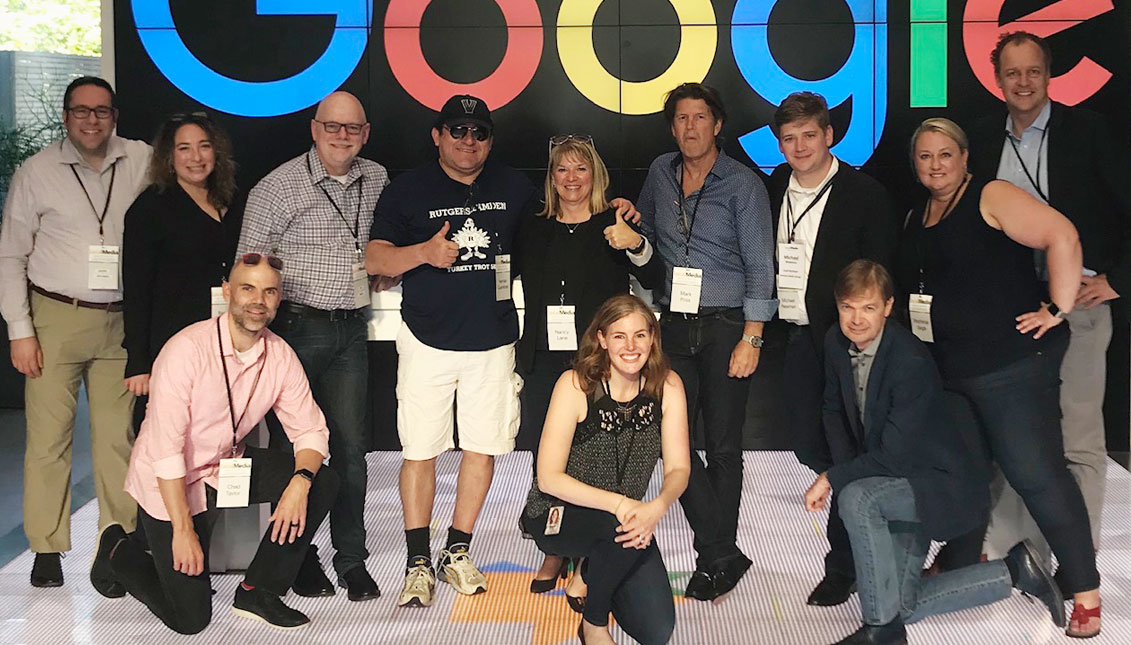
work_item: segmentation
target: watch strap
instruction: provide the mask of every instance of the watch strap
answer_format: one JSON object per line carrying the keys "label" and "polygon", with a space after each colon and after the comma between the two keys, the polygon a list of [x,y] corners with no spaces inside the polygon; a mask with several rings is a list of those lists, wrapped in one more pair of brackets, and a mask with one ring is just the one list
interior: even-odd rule
{"label": "watch strap", "polygon": [[314,478],[314,473],[309,470],[304,468],[298,470],[293,473],[292,478],[296,476],[300,476],[308,481],[312,483]]}

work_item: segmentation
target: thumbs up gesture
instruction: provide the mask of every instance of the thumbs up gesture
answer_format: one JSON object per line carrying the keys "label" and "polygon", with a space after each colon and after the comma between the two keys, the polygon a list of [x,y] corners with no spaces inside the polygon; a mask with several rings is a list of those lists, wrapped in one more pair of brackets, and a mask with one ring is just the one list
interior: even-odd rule
{"label": "thumbs up gesture", "polygon": [[422,244],[422,251],[426,263],[438,268],[447,268],[453,264],[458,254],[459,245],[447,239],[446,236],[450,229],[449,221],[445,221],[440,230],[431,238]]}
{"label": "thumbs up gesture", "polygon": [[604,236],[611,247],[618,250],[622,250],[634,248],[640,244],[642,237],[628,225],[622,214],[618,212],[614,217],[614,223],[604,229]]}

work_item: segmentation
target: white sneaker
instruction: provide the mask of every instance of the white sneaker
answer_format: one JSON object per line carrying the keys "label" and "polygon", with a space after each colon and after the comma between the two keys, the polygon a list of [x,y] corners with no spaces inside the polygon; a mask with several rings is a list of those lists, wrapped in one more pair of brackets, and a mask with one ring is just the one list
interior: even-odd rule
{"label": "white sneaker", "polygon": [[398,603],[399,607],[427,607],[432,605],[434,597],[435,585],[435,576],[429,564],[420,564],[406,569],[404,585]]}
{"label": "white sneaker", "polygon": [[457,592],[466,595],[473,595],[486,592],[487,588],[487,582],[483,573],[479,571],[472,561],[468,552],[468,544],[452,544],[452,548],[441,551],[439,560],[440,564],[438,575],[439,580],[451,584]]}

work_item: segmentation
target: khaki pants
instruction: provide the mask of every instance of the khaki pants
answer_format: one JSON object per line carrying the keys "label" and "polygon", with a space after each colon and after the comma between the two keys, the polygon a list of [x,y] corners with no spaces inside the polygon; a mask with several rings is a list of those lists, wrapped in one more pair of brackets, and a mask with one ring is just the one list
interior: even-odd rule
{"label": "khaki pants", "polygon": [[116,522],[131,532],[136,524],[137,504],[123,489],[132,442],[131,418],[134,396],[125,389],[123,381],[126,353],[121,344],[123,337],[123,314],[83,308],[52,300],[34,292],[31,296],[32,318],[45,363],[40,378],[27,379],[25,392],[27,436],[24,471],[24,527],[32,552],[63,552],[71,549],[70,532],[72,442],[79,382],[85,383],[90,409],[90,430],[95,491],[99,505],[99,529]]}
{"label": "khaki pants", "polygon": [[[1087,508],[1094,549],[1099,549],[1107,460],[1103,405],[1106,381],[1106,352],[1113,333],[1110,307],[1105,304],[1088,309],[1078,309],[1069,314],[1066,321],[1071,329],[1070,343],[1061,366],[1061,391],[1062,431],[1065,457],[1070,471],[1080,487]],[[991,559],[1003,557],[1013,545],[1026,538],[1033,541],[1046,560],[1051,560],[1051,551],[1020,497],[1004,480],[999,471],[991,485],[991,492],[995,501],[986,538],[985,551]]]}

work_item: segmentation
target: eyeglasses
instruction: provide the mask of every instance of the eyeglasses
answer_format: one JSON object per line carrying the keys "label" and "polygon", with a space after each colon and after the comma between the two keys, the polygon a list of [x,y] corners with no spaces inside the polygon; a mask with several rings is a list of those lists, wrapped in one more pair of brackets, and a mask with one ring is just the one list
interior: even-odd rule
{"label": "eyeglasses", "polygon": [[461,125],[459,126],[444,126],[448,131],[450,135],[453,139],[460,140],[464,138],[469,131],[476,141],[486,141],[491,135],[490,129],[484,127],[471,125]]}
{"label": "eyeglasses", "polygon": [[246,265],[253,266],[257,266],[265,259],[271,268],[281,272],[283,269],[283,260],[274,256],[257,253],[247,253],[240,257],[240,262]]}
{"label": "eyeglasses", "polygon": [[102,120],[108,119],[117,112],[116,108],[104,106],[91,107],[87,106],[74,106],[65,109],[70,115],[78,119],[87,119],[93,113],[97,119]]}
{"label": "eyeglasses", "polygon": [[204,121],[210,121],[210,115],[204,111],[197,111],[193,112],[186,112],[170,114],[167,120],[170,122],[177,123],[201,120]]}
{"label": "eyeglasses", "polygon": [[327,133],[332,134],[337,134],[344,128],[349,135],[360,135],[367,123],[344,123],[329,121],[321,121],[313,118],[313,121],[320,124]]}
{"label": "eyeglasses", "polygon": [[564,144],[570,141],[576,141],[583,144],[593,145],[593,136],[584,134],[562,134],[549,137],[548,151],[552,151],[556,147]]}

